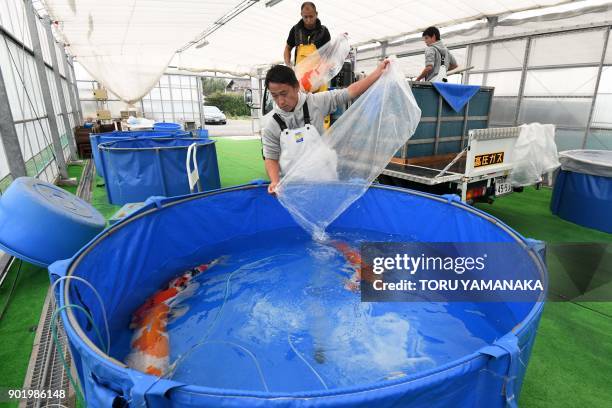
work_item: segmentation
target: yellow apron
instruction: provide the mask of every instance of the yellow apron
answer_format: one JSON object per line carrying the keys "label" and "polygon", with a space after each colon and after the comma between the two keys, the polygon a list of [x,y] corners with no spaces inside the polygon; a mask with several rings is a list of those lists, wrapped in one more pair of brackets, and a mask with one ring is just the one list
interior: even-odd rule
{"label": "yellow apron", "polygon": [[304,59],[313,53],[317,50],[316,46],[313,44],[302,44],[297,46],[296,55],[296,65],[302,61]]}
{"label": "yellow apron", "polygon": [[[296,55],[296,65],[304,59],[318,50],[314,44],[302,44],[297,46]],[[324,129],[329,129],[331,119],[329,114],[324,119]],[[322,92],[328,90],[328,86],[329,85],[325,84],[316,90],[312,91],[312,93]]]}

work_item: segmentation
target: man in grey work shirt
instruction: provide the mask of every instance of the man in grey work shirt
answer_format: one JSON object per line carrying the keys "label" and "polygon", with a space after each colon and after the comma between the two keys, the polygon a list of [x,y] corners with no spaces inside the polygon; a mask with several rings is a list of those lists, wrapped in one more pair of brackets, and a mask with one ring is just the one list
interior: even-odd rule
{"label": "man in grey work shirt", "polygon": [[286,173],[286,169],[281,169],[281,134],[283,130],[282,125],[288,129],[295,129],[305,127],[304,113],[307,113],[310,124],[322,135],[323,129],[324,117],[335,111],[338,107],[356,98],[366,91],[381,75],[390,61],[384,59],[374,71],[363,79],[352,84],[348,88],[322,92],[315,94],[300,92],[299,83],[292,68],[281,65],[273,66],[266,75],[265,83],[275,103],[273,114],[274,120],[269,120],[263,131],[263,151],[266,171],[270,179],[269,193],[274,194],[280,179],[281,172]]}
{"label": "man in grey work shirt", "polygon": [[429,81],[446,82],[446,72],[457,67],[456,60],[440,39],[440,31],[435,27],[429,27],[422,34],[423,39],[427,46],[425,53],[425,67],[421,73],[416,79],[416,81],[424,80]]}

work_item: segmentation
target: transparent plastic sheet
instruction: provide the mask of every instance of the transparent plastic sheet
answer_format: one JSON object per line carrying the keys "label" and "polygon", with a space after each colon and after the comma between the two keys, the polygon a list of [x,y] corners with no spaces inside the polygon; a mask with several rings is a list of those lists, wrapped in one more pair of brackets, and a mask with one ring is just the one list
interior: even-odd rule
{"label": "transparent plastic sheet", "polygon": [[313,146],[307,153],[300,157],[280,182],[277,189],[278,197],[281,203],[299,224],[316,239],[325,239],[325,228],[356,200],[361,197],[374,180],[388,164],[392,157],[408,140],[413,134],[420,120],[421,112],[408,85],[396,61],[392,60],[387,69],[375,83],[357,100],[321,138],[321,142]]}
{"label": "transparent plastic sheet", "polygon": [[556,144],[554,139],[555,135],[555,126],[550,124],[545,124],[534,123],[530,124],[521,125],[521,131],[514,150],[514,166],[510,175],[510,180],[513,186],[523,186],[532,185],[541,181],[543,174],[553,170],[560,166]]}
{"label": "transparent plastic sheet", "polygon": [[349,40],[347,36],[343,34],[333,39],[316,51],[307,57],[295,66],[295,73],[300,83],[300,87],[303,91],[310,92],[315,91],[328,82],[339,73],[350,50]]}

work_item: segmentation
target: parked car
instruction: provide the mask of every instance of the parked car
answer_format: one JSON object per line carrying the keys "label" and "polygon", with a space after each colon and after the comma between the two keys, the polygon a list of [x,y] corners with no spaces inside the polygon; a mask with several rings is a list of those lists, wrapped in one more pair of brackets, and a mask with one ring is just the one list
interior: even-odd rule
{"label": "parked car", "polygon": [[218,107],[214,106],[203,106],[204,112],[203,110],[204,119],[206,124],[227,124],[227,119],[225,115]]}

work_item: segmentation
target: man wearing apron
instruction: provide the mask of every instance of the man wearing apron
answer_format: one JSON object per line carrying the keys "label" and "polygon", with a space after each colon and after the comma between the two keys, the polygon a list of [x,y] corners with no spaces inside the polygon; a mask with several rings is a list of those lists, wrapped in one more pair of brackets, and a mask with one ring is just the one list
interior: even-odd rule
{"label": "man wearing apron", "polygon": [[314,3],[310,2],[304,2],[301,7],[301,14],[302,18],[296,25],[292,27],[286,42],[286,46],[284,52],[284,57],[285,65],[291,66],[291,50],[295,47],[295,65],[331,40],[330,34],[327,28],[321,24]]}
{"label": "man wearing apron", "polygon": [[[266,75],[265,83],[275,103],[271,119],[267,121],[262,137],[266,172],[270,180],[268,192],[273,195],[281,177],[289,172],[295,162],[306,150],[318,149],[317,165],[335,169],[336,163],[336,157],[335,152],[327,147],[321,138],[328,137],[323,134],[324,117],[362,94],[380,77],[390,61],[385,60],[370,74],[364,78],[352,84],[347,88],[322,92],[314,94],[301,92],[298,81],[293,70],[287,66],[279,65],[273,66]],[[331,172],[321,172],[327,175]]]}
{"label": "man wearing apron", "polygon": [[[295,48],[294,66],[326,44],[332,39],[328,30],[321,22],[318,18],[318,14],[315,4],[311,2],[304,2],[301,7],[301,20],[294,26],[291,29],[288,36],[284,52],[284,60],[286,66],[291,66],[291,50]],[[324,84],[316,90],[312,90],[313,93],[329,90],[327,84]],[[324,126],[325,129],[329,128],[331,123],[329,115],[325,117]]]}
{"label": "man wearing apron", "polygon": [[425,67],[420,75],[416,78],[416,82],[422,80],[433,82],[447,82],[447,71],[457,68],[456,60],[440,39],[440,31],[435,27],[429,27],[422,34],[423,39],[427,46],[425,53]]}

